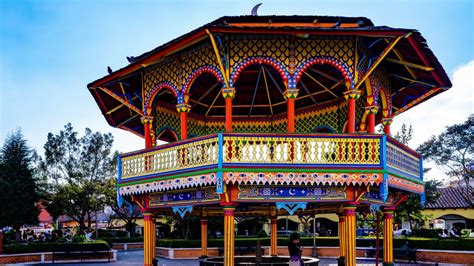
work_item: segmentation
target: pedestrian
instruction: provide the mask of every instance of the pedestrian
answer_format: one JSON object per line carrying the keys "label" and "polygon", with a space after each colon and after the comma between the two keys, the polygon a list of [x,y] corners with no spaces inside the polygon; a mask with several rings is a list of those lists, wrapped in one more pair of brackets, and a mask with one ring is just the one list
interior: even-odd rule
{"label": "pedestrian", "polygon": [[299,266],[303,265],[301,257],[302,255],[302,249],[299,243],[300,239],[300,238],[298,233],[295,232],[290,235],[288,246],[289,253],[290,257],[289,266]]}

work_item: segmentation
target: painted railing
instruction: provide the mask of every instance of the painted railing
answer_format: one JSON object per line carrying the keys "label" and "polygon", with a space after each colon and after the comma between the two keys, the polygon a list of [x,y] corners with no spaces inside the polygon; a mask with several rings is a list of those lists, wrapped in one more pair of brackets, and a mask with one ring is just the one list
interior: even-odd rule
{"label": "painted railing", "polygon": [[220,171],[226,168],[249,167],[261,167],[274,168],[285,167],[294,169],[303,168],[334,169],[338,168],[349,169],[371,169],[386,170],[401,177],[416,179],[421,179],[421,159],[418,154],[391,138],[387,138],[383,135],[327,134],[261,134],[239,133],[221,133],[163,145],[154,148],[120,155],[119,174],[119,180],[132,180],[150,177],[172,176],[193,171],[213,170]]}
{"label": "painted railing", "polygon": [[397,175],[402,177],[409,178],[420,179],[422,176],[422,160],[421,155],[412,150],[394,139],[389,137],[386,144],[386,170]]}
{"label": "painted railing", "polygon": [[145,150],[141,150],[134,152],[121,155],[120,160],[119,175],[121,180],[137,177],[142,177],[152,175],[157,175],[185,170],[190,168],[211,167],[217,164],[218,158],[218,139],[216,134],[204,137],[192,139],[184,141],[162,145],[155,148]]}

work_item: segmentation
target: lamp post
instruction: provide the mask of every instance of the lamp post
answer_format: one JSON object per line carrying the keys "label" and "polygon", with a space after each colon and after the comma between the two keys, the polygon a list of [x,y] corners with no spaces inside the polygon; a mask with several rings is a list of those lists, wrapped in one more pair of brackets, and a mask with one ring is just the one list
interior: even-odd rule
{"label": "lamp post", "polygon": [[316,242],[316,215],[314,212],[313,217],[313,242],[312,253],[312,257],[316,257],[316,258],[318,257],[317,253]]}

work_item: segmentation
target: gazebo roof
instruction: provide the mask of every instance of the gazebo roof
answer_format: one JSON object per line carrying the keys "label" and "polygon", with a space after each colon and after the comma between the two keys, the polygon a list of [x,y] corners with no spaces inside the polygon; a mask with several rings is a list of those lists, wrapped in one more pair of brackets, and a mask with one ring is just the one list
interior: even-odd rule
{"label": "gazebo roof", "polygon": [[[444,91],[452,86],[448,76],[420,33],[416,30],[395,28],[384,26],[374,26],[370,19],[362,17],[316,16],[225,16],[196,29],[141,55],[129,58],[129,64],[124,67],[87,85],[110,126],[119,127],[142,136],[141,130],[137,128],[140,123],[139,119],[136,115],[137,111],[142,109],[142,100],[138,97],[131,98],[131,94],[142,88],[142,81],[140,73],[147,67],[167,59],[180,51],[200,42],[209,42],[207,31],[217,34],[225,35],[240,34],[257,34],[291,36],[306,38],[310,36],[316,37],[329,36],[358,36],[365,39],[369,44],[374,44],[377,39],[402,36],[410,36],[402,39],[396,44],[396,51],[390,51],[390,59],[383,60],[381,64],[392,75],[392,105],[394,114],[398,114]],[[371,52],[376,55],[381,53],[388,44],[382,41],[372,47]],[[129,102],[128,108],[111,114],[113,109],[125,101]],[[100,87],[109,90],[123,99],[111,96],[101,90],[95,90]],[[405,77],[417,77],[411,80]],[[123,82],[129,86],[122,86]]]}

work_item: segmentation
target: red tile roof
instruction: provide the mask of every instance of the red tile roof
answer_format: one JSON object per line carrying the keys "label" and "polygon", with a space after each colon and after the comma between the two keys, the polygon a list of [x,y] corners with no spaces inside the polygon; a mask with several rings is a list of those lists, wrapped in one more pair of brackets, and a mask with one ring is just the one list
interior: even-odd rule
{"label": "red tile roof", "polygon": [[439,191],[441,194],[437,201],[433,203],[428,203],[425,208],[428,209],[438,209],[459,208],[473,208],[474,204],[474,197],[473,193],[466,193],[466,188],[460,187],[447,187],[439,189]]}

